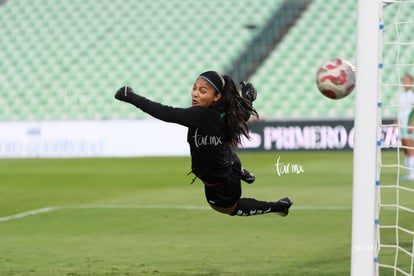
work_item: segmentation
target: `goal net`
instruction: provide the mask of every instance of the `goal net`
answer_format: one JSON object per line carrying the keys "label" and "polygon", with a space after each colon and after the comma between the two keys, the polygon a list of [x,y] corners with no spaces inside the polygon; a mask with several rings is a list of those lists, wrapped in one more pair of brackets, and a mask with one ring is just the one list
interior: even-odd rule
{"label": "goal net", "polygon": [[[409,115],[414,106],[414,89],[412,79],[406,76],[408,74],[414,77],[414,0],[402,0],[400,1],[385,1],[380,5],[379,18],[380,58],[379,67],[379,95],[378,110],[381,128],[392,128],[398,135],[397,143],[390,147],[386,147],[379,143],[378,159],[377,186],[376,237],[377,243],[375,247],[376,255],[374,259],[377,275],[414,275],[414,124],[412,134],[410,128]],[[392,122],[386,125],[383,121]]]}

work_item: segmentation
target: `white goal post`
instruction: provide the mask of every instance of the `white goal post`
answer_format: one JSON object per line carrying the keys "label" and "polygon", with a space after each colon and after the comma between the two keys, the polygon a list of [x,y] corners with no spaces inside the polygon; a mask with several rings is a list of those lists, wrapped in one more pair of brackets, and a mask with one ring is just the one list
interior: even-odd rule
{"label": "white goal post", "polygon": [[375,275],[376,271],[375,257],[377,244],[375,223],[377,194],[376,179],[377,181],[378,148],[377,143],[379,132],[378,100],[379,82],[380,39],[379,32],[379,14],[382,7],[379,0],[358,0],[357,13],[357,53],[356,68],[357,72],[355,106],[355,127],[353,169],[352,237],[351,264],[351,276],[366,276]]}

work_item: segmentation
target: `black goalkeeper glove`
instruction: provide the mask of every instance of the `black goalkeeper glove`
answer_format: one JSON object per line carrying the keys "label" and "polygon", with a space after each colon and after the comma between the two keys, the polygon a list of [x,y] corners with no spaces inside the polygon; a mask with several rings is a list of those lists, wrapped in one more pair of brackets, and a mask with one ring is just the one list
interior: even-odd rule
{"label": "black goalkeeper glove", "polygon": [[117,90],[116,95],[115,93],[115,98],[118,100],[126,102],[130,102],[131,97],[135,94],[132,88],[128,86],[124,86]]}
{"label": "black goalkeeper glove", "polygon": [[243,82],[240,82],[241,90],[242,97],[250,101],[250,102],[254,102],[256,100],[257,96],[257,91],[255,87],[250,83],[245,81],[241,81]]}

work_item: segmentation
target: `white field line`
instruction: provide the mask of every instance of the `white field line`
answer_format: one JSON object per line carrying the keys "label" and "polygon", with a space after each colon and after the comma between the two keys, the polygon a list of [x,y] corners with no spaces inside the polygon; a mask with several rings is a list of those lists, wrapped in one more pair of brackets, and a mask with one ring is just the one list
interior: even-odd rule
{"label": "white field line", "polygon": [[46,208],[37,209],[11,215],[10,216],[0,217],[0,222],[4,222],[6,221],[18,219],[23,218],[28,216],[37,215],[44,213],[46,213],[51,212],[62,208],[56,207],[44,207]]}
{"label": "white field line", "polygon": [[[176,205],[154,204],[135,204],[131,205],[117,204],[82,204],[80,205],[73,205],[51,206],[38,209],[31,210],[7,216],[0,217],[0,223],[13,220],[20,219],[25,217],[38,215],[64,209],[153,209],[172,210],[170,209],[179,210],[211,210],[210,206],[184,205]],[[326,206],[304,205],[297,206],[292,206],[291,210],[319,210],[323,211],[346,210],[351,210],[350,206],[341,205],[335,206]]]}

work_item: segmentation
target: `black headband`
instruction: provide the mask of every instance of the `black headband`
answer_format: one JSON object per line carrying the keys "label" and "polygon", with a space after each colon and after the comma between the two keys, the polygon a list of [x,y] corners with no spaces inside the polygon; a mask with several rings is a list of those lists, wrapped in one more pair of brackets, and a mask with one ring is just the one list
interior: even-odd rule
{"label": "black headband", "polygon": [[205,79],[208,83],[214,87],[216,91],[222,94],[224,89],[225,84],[225,80],[224,79],[220,74],[215,71],[207,71],[203,73],[198,77]]}

